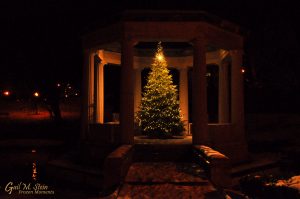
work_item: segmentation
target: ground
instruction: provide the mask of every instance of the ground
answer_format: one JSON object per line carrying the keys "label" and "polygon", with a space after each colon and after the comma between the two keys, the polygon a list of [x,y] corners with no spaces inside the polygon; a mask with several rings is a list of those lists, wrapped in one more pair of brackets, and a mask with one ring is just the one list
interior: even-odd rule
{"label": "ground", "polygon": [[276,186],[284,186],[292,188],[298,190],[300,194],[300,175],[298,176],[294,176],[290,178],[287,180],[279,180],[276,182]]}
{"label": "ground", "polygon": [[223,198],[221,193],[218,192],[207,178],[203,169],[199,165],[191,163],[158,162],[142,162],[138,163],[134,163],[130,168],[123,184],[119,191],[118,197],[121,198],[193,198]]}
{"label": "ground", "polygon": [[[78,102],[72,102],[71,107],[68,103],[62,104],[62,109],[63,123],[57,123],[51,120],[47,111],[44,107],[39,107],[38,114],[33,113],[30,107],[21,103],[15,104],[0,104],[0,168],[0,173],[1,177],[0,182],[0,198],[8,197],[4,190],[5,185],[10,181],[34,181],[32,177],[34,173],[34,164],[37,168],[37,180],[48,184],[48,180],[43,176],[45,172],[45,166],[48,161],[59,157],[67,151],[76,148],[78,142],[80,126],[79,117],[79,111],[80,107]],[[279,175],[284,177],[280,183],[290,183],[288,179],[294,176],[299,176],[300,172],[300,162],[299,158],[300,152],[300,140],[298,139],[300,130],[300,116],[296,114],[254,114],[247,116],[246,124],[247,136],[250,151],[255,155],[266,157],[270,155],[280,156],[281,160],[280,164],[281,168]],[[171,182],[169,176],[177,180],[175,167],[179,166],[170,165],[160,171],[155,172],[136,169],[130,171],[126,182],[120,191],[120,195],[150,194],[154,194],[153,190],[162,191],[162,198],[170,189],[179,194],[186,194],[186,190],[193,190],[197,192],[198,188],[190,184]],[[54,183],[53,186],[57,194],[57,198],[97,198],[100,191],[87,187],[75,187],[67,185],[63,186]],[[163,183],[159,182],[136,185],[137,178],[143,183],[143,176],[147,176],[146,181],[153,181],[154,176],[142,175],[132,172],[153,173],[158,180],[164,175]],[[158,165],[146,165],[145,169],[153,170]],[[135,142],[145,142],[141,138]],[[186,139],[187,144],[192,141]],[[142,165],[133,165],[133,167],[138,167]],[[166,139],[165,143],[171,142]],[[153,142],[156,140],[151,140],[147,142]],[[135,175],[135,179],[130,178]],[[291,184],[297,186],[300,184]],[[172,142],[176,142],[175,138]]]}
{"label": "ground", "polygon": [[[34,183],[39,182],[46,183],[48,179],[45,179],[45,167],[48,161],[59,156],[77,145],[80,130],[79,115],[80,106],[78,100],[61,102],[62,117],[63,119],[59,124],[49,117],[50,115],[45,106],[39,104],[37,114],[32,108],[30,103],[18,101],[14,102],[6,102],[0,101],[0,177],[0,198],[12,198],[4,190],[7,183],[12,182],[16,183],[21,182],[29,182]],[[29,196],[13,196],[13,198],[32,198]]]}
{"label": "ground", "polygon": [[300,157],[300,139],[298,139],[300,130],[300,116],[297,114],[280,113],[282,114],[250,114],[246,116],[246,122],[247,138],[250,152],[261,155],[265,154],[268,156],[269,154],[276,155],[280,156],[282,165],[282,169],[290,172],[290,175],[296,175],[300,173],[300,160],[296,157]]}

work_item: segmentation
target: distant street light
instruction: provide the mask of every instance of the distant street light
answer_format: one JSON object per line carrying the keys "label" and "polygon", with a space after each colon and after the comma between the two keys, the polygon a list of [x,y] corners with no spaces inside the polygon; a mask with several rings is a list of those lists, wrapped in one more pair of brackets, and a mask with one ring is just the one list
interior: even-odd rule
{"label": "distant street light", "polygon": [[243,74],[247,71],[243,68],[242,67],[241,71]]}
{"label": "distant street light", "polygon": [[34,97],[39,97],[39,93],[38,92],[34,92],[33,96],[34,94]]}
{"label": "distant street light", "polygon": [[5,96],[9,96],[10,95],[10,91],[4,91],[3,94]]}
{"label": "distant street light", "polygon": [[33,110],[36,115],[38,114],[38,99],[37,98],[41,95],[36,91],[33,93],[33,96],[37,99],[34,100],[33,101]]}

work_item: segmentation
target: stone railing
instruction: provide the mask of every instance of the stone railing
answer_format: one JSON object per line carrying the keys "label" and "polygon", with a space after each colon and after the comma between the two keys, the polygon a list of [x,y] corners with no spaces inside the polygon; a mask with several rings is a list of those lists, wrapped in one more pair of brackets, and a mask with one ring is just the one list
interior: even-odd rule
{"label": "stone railing", "polygon": [[105,160],[104,163],[104,170],[103,168],[104,178],[103,187],[105,190],[113,188],[117,186],[123,181],[132,162],[133,152],[133,146],[131,145],[122,145],[112,152],[109,155]]}
{"label": "stone railing", "polygon": [[97,124],[90,124],[89,129],[90,127],[89,134],[89,142],[92,143],[104,145],[118,145],[120,142],[119,138],[120,136],[120,126],[118,122],[109,122],[107,123],[101,124],[95,123]]}
{"label": "stone railing", "polygon": [[230,174],[231,167],[229,158],[217,151],[212,149],[212,148],[202,145],[194,145],[193,148],[197,161],[200,161],[200,163],[205,169],[210,179],[217,187],[222,188],[227,188],[232,186]]}

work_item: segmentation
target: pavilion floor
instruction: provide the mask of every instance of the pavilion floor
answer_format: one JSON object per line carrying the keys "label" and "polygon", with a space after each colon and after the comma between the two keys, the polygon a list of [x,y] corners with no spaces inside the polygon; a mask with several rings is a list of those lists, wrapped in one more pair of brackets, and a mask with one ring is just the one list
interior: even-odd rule
{"label": "pavilion floor", "polygon": [[135,144],[170,144],[175,145],[188,144],[192,144],[192,136],[175,136],[171,139],[155,139],[149,138],[146,136],[135,136],[134,139]]}

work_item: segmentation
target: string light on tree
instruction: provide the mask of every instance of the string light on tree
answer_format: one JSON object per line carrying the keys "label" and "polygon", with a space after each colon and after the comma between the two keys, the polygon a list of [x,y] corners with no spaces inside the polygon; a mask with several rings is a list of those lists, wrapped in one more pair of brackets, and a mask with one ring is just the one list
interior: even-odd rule
{"label": "string light on tree", "polygon": [[184,129],[184,125],[181,119],[178,97],[178,92],[177,87],[173,84],[172,77],[169,72],[161,43],[159,41],[153,62],[151,66],[151,70],[149,74],[141,102],[140,109],[137,113],[137,120],[141,128],[143,133],[150,136],[159,137],[168,137],[182,133]]}

